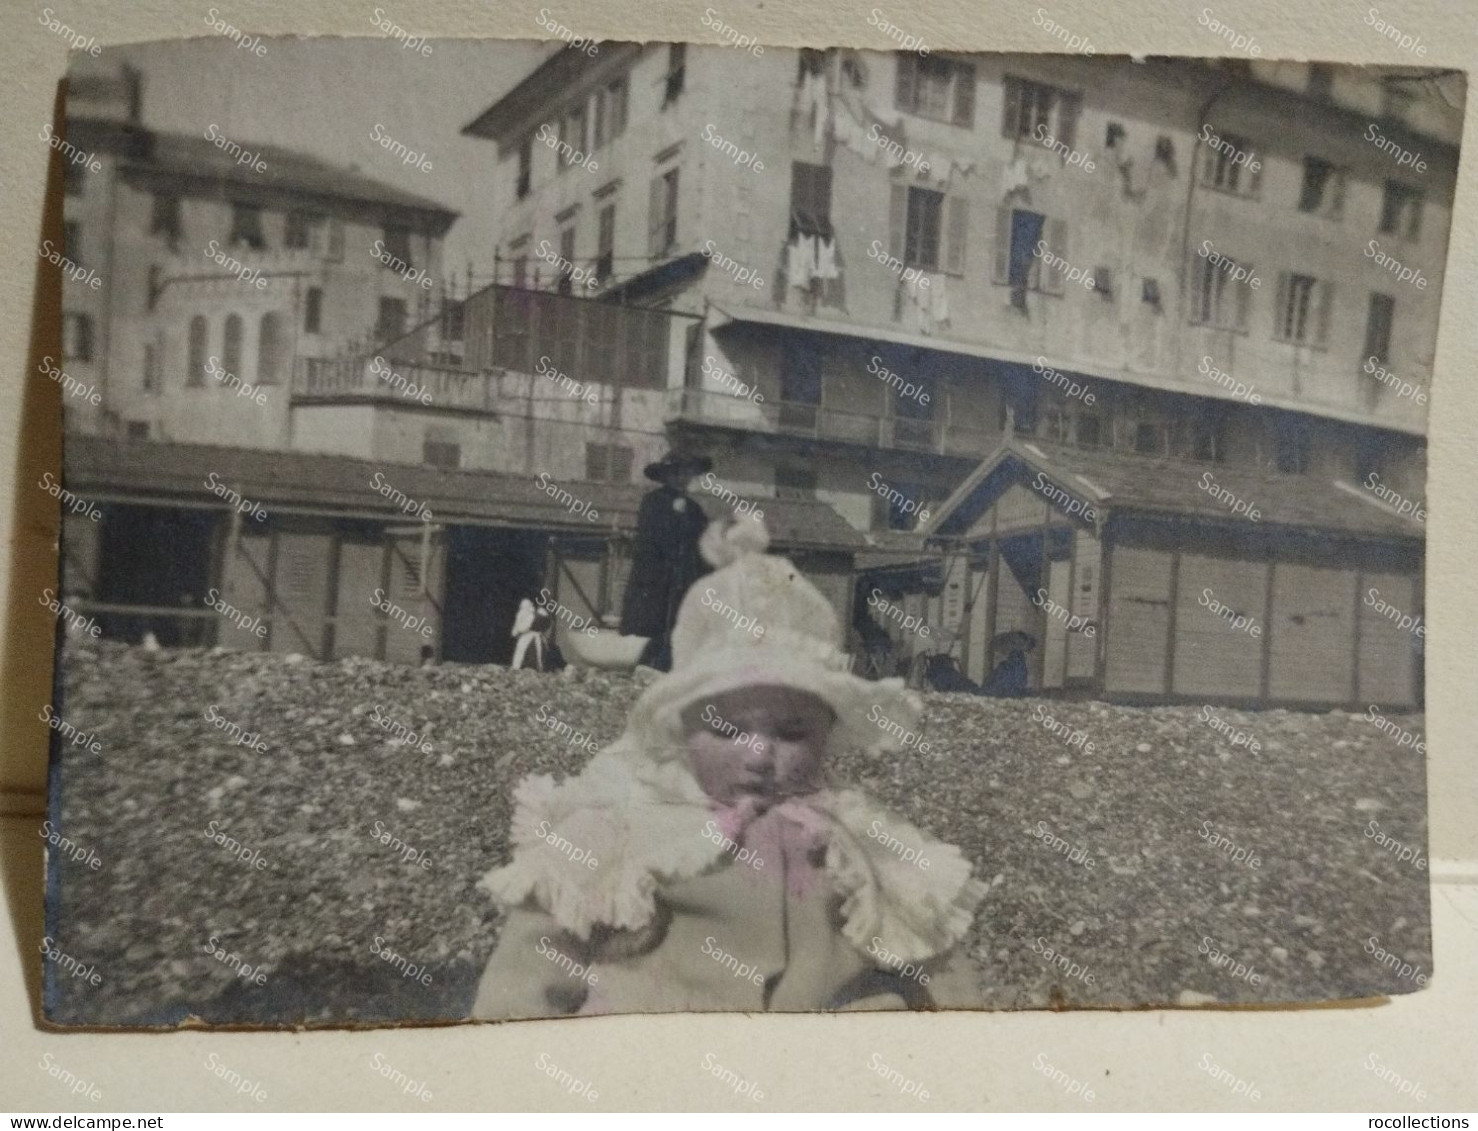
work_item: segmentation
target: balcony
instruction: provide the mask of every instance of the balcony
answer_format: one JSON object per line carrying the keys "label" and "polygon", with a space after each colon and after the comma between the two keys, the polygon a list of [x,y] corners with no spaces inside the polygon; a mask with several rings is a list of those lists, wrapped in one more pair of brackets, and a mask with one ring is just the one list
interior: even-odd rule
{"label": "balcony", "polygon": [[496,372],[475,372],[446,366],[381,358],[352,357],[298,358],[293,378],[292,401],[303,404],[351,401],[370,401],[407,404],[428,402],[431,407],[492,413],[499,399]]}
{"label": "balcony", "polygon": [[684,389],[669,391],[666,421],[801,437],[819,441],[854,444],[871,448],[915,451],[977,459],[985,457],[1001,437],[996,433],[935,420],[854,412],[821,405],[782,401],[758,403],[720,391]]}

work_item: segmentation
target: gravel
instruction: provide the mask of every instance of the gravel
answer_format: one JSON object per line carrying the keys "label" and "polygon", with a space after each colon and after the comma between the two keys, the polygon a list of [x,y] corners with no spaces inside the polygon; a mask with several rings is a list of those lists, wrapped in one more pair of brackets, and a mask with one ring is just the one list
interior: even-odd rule
{"label": "gravel", "polygon": [[[643,681],[632,675],[577,671],[546,674],[487,666],[408,667],[355,657],[324,664],[294,656],[69,642],[63,667],[64,718],[96,738],[101,752],[67,745],[59,764],[59,832],[102,861],[96,870],[53,849],[48,928],[55,949],[98,970],[97,982],[48,963],[47,1016],[57,1024],[107,1026],[364,1024],[462,1019],[497,932],[498,914],[474,883],[504,858],[510,787],[527,773],[573,774],[593,749],[552,732],[550,718],[590,734],[595,748],[615,737]],[[1397,859],[1399,844],[1426,851],[1424,760],[1359,714],[1211,711],[1261,744],[1254,754],[1217,731],[1199,706],[1139,707],[926,693],[925,751],[885,760],[849,755],[835,770],[934,834],[963,848],[991,888],[966,945],[979,970],[987,1008],[1311,1001],[1413,992],[1431,971],[1427,871]],[[266,975],[258,986],[212,953],[231,952]],[[390,950],[425,969],[410,978],[380,955]],[[230,722],[261,736],[255,746],[222,729]],[[400,723],[420,736],[409,745],[385,728]],[[1396,723],[1419,734],[1421,716],[1403,716]]]}

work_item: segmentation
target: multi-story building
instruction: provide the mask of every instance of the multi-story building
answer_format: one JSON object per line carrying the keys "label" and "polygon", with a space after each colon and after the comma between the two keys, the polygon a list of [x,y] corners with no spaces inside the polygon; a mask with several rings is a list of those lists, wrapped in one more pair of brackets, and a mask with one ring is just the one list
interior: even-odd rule
{"label": "multi-story building", "polygon": [[142,77],[135,71],[92,71],[80,66],[69,79],[66,140],[95,159],[95,167],[67,163],[65,242],[69,259],[98,272],[101,288],[65,285],[63,361],[70,375],[99,389],[102,405],[68,422],[72,429],[144,439],[279,448],[294,446],[289,384],[296,359],[337,355],[357,344],[395,338],[426,317],[442,299],[441,240],[457,214],[444,206],[302,153],[232,137],[213,122],[197,137],[156,130],[141,125]]}
{"label": "multi-story building", "polygon": [[[589,321],[635,306],[699,315],[669,359],[623,379],[665,389],[668,434],[715,457],[717,476],[742,494],[821,499],[886,547],[957,489],[1013,457],[1013,436],[1087,457],[1068,462],[1090,477],[1097,459],[1123,483],[1123,454],[1146,476],[1190,480],[1211,469],[1289,497],[1302,536],[1332,545],[1372,533],[1349,515],[1323,532],[1309,498],[1343,487],[1374,509],[1423,493],[1425,427],[1460,126],[1431,73],[1289,64],[769,49],[761,56],[712,46],[606,44],[597,57],[565,50],[550,57],[463,131],[496,142],[503,171],[488,197],[500,220],[499,279],[510,287],[589,296]],[[1016,582],[1025,611],[1009,617],[982,538],[962,571],[877,555],[897,598],[950,630],[942,646],[977,680],[991,669],[999,630],[1050,629],[1031,596],[1038,581],[1074,603],[1081,626],[1100,623],[1099,544],[1059,553],[1047,518],[1035,516]],[[1060,642],[1033,660],[1033,687],[1087,686],[1104,656]],[[1409,604],[1419,604],[1420,543],[1403,516],[1376,522]],[[493,361],[526,371],[535,360],[517,316],[491,319]],[[1355,610],[1308,612],[1296,600],[1284,619],[1337,616],[1341,627],[1318,646],[1350,654]],[[565,370],[578,379],[600,368],[605,331],[567,348]],[[1310,701],[1354,701],[1363,685],[1344,662]],[[1400,661],[1393,704],[1419,699],[1419,663]],[[1298,699],[1266,674],[1237,693],[1253,701]],[[1155,677],[1147,694],[1184,691]],[[1295,538],[1262,547],[1283,555]]]}
{"label": "multi-story building", "polygon": [[[906,494],[941,500],[1007,429],[1069,444],[1301,474],[1360,476],[1377,467],[1400,489],[1420,491],[1426,399],[1399,395],[1379,374],[1393,373],[1424,394],[1429,385],[1456,162],[1456,121],[1406,76],[1312,66],[832,51],[609,44],[596,56],[558,52],[465,129],[497,143],[503,171],[488,197],[500,217],[502,281],[703,314],[669,397],[670,425],[713,450],[727,476],[755,493],[814,492],[862,528],[910,524],[865,484],[872,470]],[[1422,173],[1398,160],[1402,151],[1420,156]]]}

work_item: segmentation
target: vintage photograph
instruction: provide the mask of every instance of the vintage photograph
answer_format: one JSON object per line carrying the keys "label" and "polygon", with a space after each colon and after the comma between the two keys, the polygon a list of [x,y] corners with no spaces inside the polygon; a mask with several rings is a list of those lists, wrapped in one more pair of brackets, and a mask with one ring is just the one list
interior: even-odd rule
{"label": "vintage photograph", "polygon": [[335,1026],[677,1011],[1094,1008],[1306,1003],[1416,993],[1431,979],[1423,694],[1426,429],[1466,84],[1452,69],[1262,60],[1211,28],[1205,58],[1101,56],[1060,28],[1031,56],[935,50],[904,14],[863,29],[895,50],[774,47],[708,11],[693,28],[722,44],[600,41],[541,12],[538,41],[438,40],[372,17],[362,39],[261,39],[208,16],[198,38],[74,54],[61,120],[39,126],[65,188],[64,226],[39,251],[63,276],[63,341],[31,379],[63,386],[64,474],[41,484],[64,513],[59,578],[40,599],[58,618],[49,813],[44,1015],[60,1027]]}

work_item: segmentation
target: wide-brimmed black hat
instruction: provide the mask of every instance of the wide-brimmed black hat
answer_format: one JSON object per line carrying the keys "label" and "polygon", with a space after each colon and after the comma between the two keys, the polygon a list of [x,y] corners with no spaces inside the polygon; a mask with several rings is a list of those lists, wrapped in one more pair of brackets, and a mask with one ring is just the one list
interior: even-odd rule
{"label": "wide-brimmed black hat", "polygon": [[644,476],[654,481],[661,482],[664,476],[673,471],[686,471],[693,476],[711,471],[713,464],[712,460],[706,456],[669,452],[656,462],[647,464],[644,468]]}

